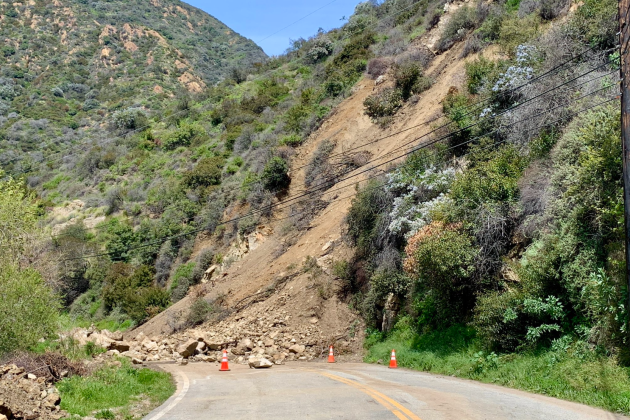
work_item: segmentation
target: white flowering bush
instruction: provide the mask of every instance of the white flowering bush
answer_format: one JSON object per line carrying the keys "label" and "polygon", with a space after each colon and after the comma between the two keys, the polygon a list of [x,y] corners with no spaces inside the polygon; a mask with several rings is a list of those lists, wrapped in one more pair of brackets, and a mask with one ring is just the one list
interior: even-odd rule
{"label": "white flowering bush", "polygon": [[389,230],[396,234],[404,234],[405,238],[412,236],[432,221],[432,213],[436,208],[445,204],[450,200],[447,194],[451,184],[455,177],[455,171],[452,167],[441,170],[431,167],[425,170],[409,173],[399,169],[388,175],[387,189],[392,192],[403,192],[395,198],[390,216]]}
{"label": "white flowering bush", "polygon": [[533,78],[534,74],[534,69],[533,65],[537,58],[537,51],[536,47],[529,45],[519,45],[516,50],[516,64],[508,68],[499,78],[491,90],[494,92],[499,92],[510,89],[513,89]]}
{"label": "white flowering bush", "polygon": [[308,51],[306,55],[308,59],[312,62],[316,62],[320,60],[325,57],[329,56],[333,51],[333,45],[332,41],[328,38],[324,36],[320,36],[315,40],[312,48]]}

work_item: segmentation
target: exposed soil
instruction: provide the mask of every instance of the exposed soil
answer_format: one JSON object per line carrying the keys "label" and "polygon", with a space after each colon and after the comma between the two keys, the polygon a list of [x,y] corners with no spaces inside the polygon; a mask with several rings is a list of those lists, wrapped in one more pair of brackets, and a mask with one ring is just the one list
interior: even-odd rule
{"label": "exposed soil", "polygon": [[[356,191],[355,186],[389,168],[391,164],[381,165],[429,139],[420,137],[433,129],[428,121],[434,121],[441,115],[442,107],[441,102],[452,87],[460,87],[465,79],[465,62],[474,59],[475,55],[459,59],[464,45],[460,43],[444,54],[436,56],[425,73],[434,80],[433,86],[421,95],[416,104],[409,103],[399,111],[391,125],[382,130],[364,114],[363,101],[378,88],[373,80],[365,78],[358,82],[353,92],[306,142],[298,148],[292,160],[292,183],[283,203],[304,192],[305,168],[320,144],[327,139],[337,143],[332,154],[339,154],[350,149],[370,152],[372,169],[356,177],[339,182],[323,195],[322,199],[328,203],[312,220],[307,228],[297,233],[286,228],[287,209],[277,212],[276,219],[265,226],[269,233],[257,247],[243,254],[242,258],[195,292],[209,300],[219,300],[228,311],[222,325],[236,322],[244,317],[241,307],[243,300],[268,288],[280,279],[290,276],[280,287],[246,306],[252,313],[265,313],[281,307],[288,317],[286,331],[298,331],[310,326],[316,326],[322,337],[335,342],[341,340],[350,343],[350,352],[358,357],[362,355],[362,336],[363,326],[357,313],[335,294],[339,282],[334,276],[331,269],[334,261],[351,259],[353,251],[343,241],[344,219]],[[190,295],[127,335],[130,339],[141,333],[145,336],[156,338],[173,333],[174,321],[184,318],[193,299]],[[301,268],[308,257],[315,257],[323,272],[316,280],[311,274],[302,272]],[[431,32],[416,40],[417,44],[427,43],[435,36]],[[344,177],[365,171],[370,166],[364,166]],[[287,247],[287,237],[293,237],[293,244]],[[213,325],[204,325],[202,329],[212,331]],[[278,256],[283,246],[286,250]]]}

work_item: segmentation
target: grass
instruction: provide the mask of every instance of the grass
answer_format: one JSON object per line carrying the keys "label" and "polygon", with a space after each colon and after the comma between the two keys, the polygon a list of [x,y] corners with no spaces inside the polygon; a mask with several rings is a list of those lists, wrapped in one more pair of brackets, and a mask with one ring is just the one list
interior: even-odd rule
{"label": "grass", "polygon": [[121,367],[111,366],[103,367],[86,376],[80,377],[76,376],[66,379],[56,384],[61,396],[61,408],[72,415],[87,416],[95,416],[99,418],[111,418],[116,415],[126,419],[140,418],[154,408],[158,406],[171,396],[176,388],[174,382],[169,374],[145,368],[139,369],[134,368],[128,360],[120,359]]}
{"label": "grass", "polygon": [[577,341],[566,342],[562,345],[535,351],[499,355],[485,352],[481,349],[472,329],[456,325],[445,331],[418,336],[407,328],[396,330],[386,338],[377,333],[369,336],[365,344],[369,347],[365,362],[376,363],[379,359],[387,364],[392,349],[396,350],[397,361],[400,367],[476,380],[577,402],[625,414],[630,413],[630,370],[619,365],[614,358],[599,355],[589,349],[585,343]]}
{"label": "grass", "polygon": [[[60,314],[60,329],[64,331],[69,331],[76,327],[83,328],[89,328],[92,324],[98,330],[104,330],[106,329],[112,332],[117,331],[123,332],[135,326],[135,323],[129,319],[121,320],[109,317],[97,320],[93,319],[75,318],[66,313]],[[96,303],[100,305],[100,301]]]}

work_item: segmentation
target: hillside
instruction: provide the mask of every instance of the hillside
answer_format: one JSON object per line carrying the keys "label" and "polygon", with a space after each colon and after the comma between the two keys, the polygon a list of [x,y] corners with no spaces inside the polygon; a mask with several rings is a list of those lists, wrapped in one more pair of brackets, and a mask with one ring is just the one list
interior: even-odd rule
{"label": "hillside", "polygon": [[154,116],[164,112],[174,96],[184,92],[197,93],[225,78],[232,69],[247,67],[266,58],[264,52],[250,40],[245,39],[208,14],[179,1],[101,1],[64,0],[60,1],[28,1],[24,3],[0,3],[1,73],[0,78],[0,162],[6,169],[19,171],[32,170],[31,166],[76,143],[104,139],[98,131],[115,111],[131,107],[142,108]]}
{"label": "hillside", "polygon": [[[624,400],[630,380],[626,372],[622,202],[617,75],[616,1],[545,0],[448,2],[440,0],[362,2],[344,27],[295,41],[285,55],[234,70],[214,85],[189,57],[190,72],[205,81],[198,92],[179,91],[155,108],[128,101],[104,113],[95,130],[72,129],[74,147],[31,166],[6,166],[8,175],[23,176],[43,224],[37,245],[21,245],[20,264],[36,267],[60,298],[65,324],[124,330],[131,348],[124,355],[141,360],[216,360],[219,348],[229,347],[231,359],[246,364],[248,356],[264,356],[273,361],[321,359],[333,343],[343,359],[385,360],[392,348],[400,349],[400,365],[502,384],[627,412]],[[92,329],[72,331],[75,339],[84,344]],[[111,345],[106,335],[92,334],[100,344]]]}

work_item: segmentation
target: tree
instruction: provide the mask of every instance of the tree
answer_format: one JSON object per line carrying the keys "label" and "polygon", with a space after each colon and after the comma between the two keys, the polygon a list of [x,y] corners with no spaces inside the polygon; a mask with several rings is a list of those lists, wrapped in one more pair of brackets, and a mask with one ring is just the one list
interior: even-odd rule
{"label": "tree", "polygon": [[[39,232],[37,228],[37,204],[32,195],[21,182],[10,177],[0,182],[0,354],[32,346],[41,338],[49,337],[55,331],[59,306],[59,299],[45,283],[41,276],[35,269],[26,266],[29,254],[34,254]],[[0,172],[0,179],[4,179],[4,173]]]}

